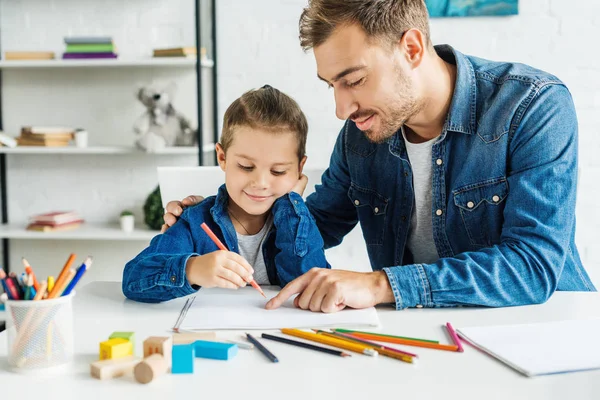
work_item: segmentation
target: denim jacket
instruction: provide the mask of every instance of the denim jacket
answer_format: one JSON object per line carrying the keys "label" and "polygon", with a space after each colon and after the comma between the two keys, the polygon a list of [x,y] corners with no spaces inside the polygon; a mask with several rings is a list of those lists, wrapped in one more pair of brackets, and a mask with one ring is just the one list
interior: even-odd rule
{"label": "denim jacket", "polygon": [[[186,263],[190,257],[202,255],[219,249],[200,226],[204,221],[230,251],[240,253],[235,230],[227,212],[229,198],[224,184],[215,196],[209,197],[196,206],[187,208],[177,222],[163,234],[155,236],[148,247],[126,264],[123,275],[122,289],[125,296],[133,300],[153,303],[193,294],[197,290],[191,286],[186,277]],[[323,241],[315,224],[301,196],[293,192],[276,199],[271,211],[273,215],[273,227],[267,234],[262,250],[270,283],[276,285],[284,285],[314,267],[330,268],[325,258]]]}
{"label": "denim jacket", "polygon": [[415,264],[406,246],[414,200],[411,168],[401,130],[383,144],[370,143],[352,121],[347,121],[339,135],[330,162],[315,193],[308,197],[307,205],[315,219],[327,247],[338,245],[349,231],[360,222],[373,270],[385,270],[393,292],[397,309],[409,307],[442,307],[462,305],[507,306],[545,302],[555,290],[596,291],[582,265],[575,243],[575,214],[577,171],[577,120],[570,93],[563,83],[554,76],[521,64],[494,62],[464,55],[447,45],[436,47],[437,54],[457,67],[457,77],[451,105],[442,131],[432,148],[432,221],[434,242],[440,259],[433,264]]}

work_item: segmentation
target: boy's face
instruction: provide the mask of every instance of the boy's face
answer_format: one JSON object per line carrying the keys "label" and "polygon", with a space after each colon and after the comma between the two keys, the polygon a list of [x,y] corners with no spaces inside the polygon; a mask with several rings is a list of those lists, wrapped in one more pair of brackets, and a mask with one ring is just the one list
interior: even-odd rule
{"label": "boy's face", "polygon": [[295,134],[291,132],[280,132],[276,133],[248,127],[236,127],[233,140],[226,154],[218,143],[216,148],[219,165],[226,175],[226,187],[231,200],[239,207],[249,214],[254,215],[261,215],[269,211],[276,199],[290,192],[299,180],[306,157],[299,161],[297,153],[298,145]]}

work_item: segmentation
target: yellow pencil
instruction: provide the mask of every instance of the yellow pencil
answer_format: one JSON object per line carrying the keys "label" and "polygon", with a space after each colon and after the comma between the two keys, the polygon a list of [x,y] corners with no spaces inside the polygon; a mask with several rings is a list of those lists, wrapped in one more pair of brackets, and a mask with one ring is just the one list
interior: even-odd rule
{"label": "yellow pencil", "polygon": [[356,343],[349,342],[326,336],[294,329],[285,328],[280,331],[285,334],[301,338],[308,340],[325,344],[335,347],[371,356],[376,356],[379,354],[372,348]]}
{"label": "yellow pencil", "polygon": [[54,276],[48,276],[47,281],[47,290],[49,294],[53,289],[55,284],[55,280]]}
{"label": "yellow pencil", "polygon": [[385,356],[409,363],[414,363],[413,357],[408,355],[393,351],[382,346],[375,344],[368,344],[359,340],[355,341],[350,338],[341,337],[329,332],[323,331],[317,331],[317,334],[323,335],[328,337],[350,342],[353,343],[360,343],[367,347],[371,348],[380,354]]}

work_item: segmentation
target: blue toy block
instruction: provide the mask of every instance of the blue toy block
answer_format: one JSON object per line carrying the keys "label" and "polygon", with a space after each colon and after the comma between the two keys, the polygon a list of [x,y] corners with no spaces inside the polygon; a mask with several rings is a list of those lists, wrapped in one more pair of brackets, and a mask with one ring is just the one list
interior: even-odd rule
{"label": "blue toy block", "polygon": [[228,360],[232,358],[236,355],[238,351],[238,347],[236,344],[216,342],[198,340],[193,343],[195,352],[195,357],[223,360]]}
{"label": "blue toy block", "polygon": [[194,373],[194,348],[193,344],[181,344],[177,345],[173,345],[172,350],[172,367],[171,372],[174,374],[190,373]]}

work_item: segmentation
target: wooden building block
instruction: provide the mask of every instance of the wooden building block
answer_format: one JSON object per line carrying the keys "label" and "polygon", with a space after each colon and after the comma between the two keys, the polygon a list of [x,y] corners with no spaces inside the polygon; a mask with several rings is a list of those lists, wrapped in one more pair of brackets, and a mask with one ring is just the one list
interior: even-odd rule
{"label": "wooden building block", "polygon": [[216,332],[198,332],[196,333],[177,333],[172,336],[173,340],[173,344],[187,344],[192,343],[198,340],[216,340]]}
{"label": "wooden building block", "polygon": [[178,345],[173,345],[172,350],[172,374],[190,373],[194,372],[194,344],[180,344]]}
{"label": "wooden building block", "polygon": [[173,342],[171,337],[158,337],[154,336],[146,339],[143,344],[144,350],[144,359],[154,354],[159,354],[163,355],[168,366],[169,371],[171,369],[172,359],[172,348]]}
{"label": "wooden building block", "polygon": [[131,356],[127,356],[121,358],[98,361],[90,364],[90,373],[92,377],[102,380],[119,377],[127,374],[133,371],[135,366],[139,362],[138,358]]}
{"label": "wooden building block", "polygon": [[109,339],[120,338],[130,341],[132,344],[132,351],[135,355],[135,333],[133,332],[126,332],[116,331],[118,332],[113,332],[109,337]]}
{"label": "wooden building block", "polygon": [[238,350],[238,346],[235,344],[218,342],[206,341],[199,340],[193,343],[194,347],[195,357],[204,358],[223,360],[228,360],[232,358],[237,354]]}
{"label": "wooden building block", "polygon": [[134,375],[136,380],[140,383],[145,384],[149,383],[159,376],[160,376],[166,373],[168,369],[168,366],[165,357],[160,354],[156,353],[146,358],[137,364],[134,369]]}
{"label": "wooden building block", "polygon": [[133,344],[129,341],[125,339],[119,338],[115,338],[100,343],[100,347],[99,356],[100,360],[115,359],[133,355]]}

